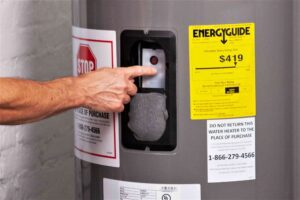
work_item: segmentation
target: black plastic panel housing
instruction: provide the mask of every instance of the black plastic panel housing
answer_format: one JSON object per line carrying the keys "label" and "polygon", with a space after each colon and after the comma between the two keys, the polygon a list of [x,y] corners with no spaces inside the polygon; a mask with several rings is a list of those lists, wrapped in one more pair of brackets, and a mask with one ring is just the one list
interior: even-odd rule
{"label": "black plastic panel housing", "polygon": [[146,33],[142,30],[124,30],[121,35],[121,66],[126,67],[136,65],[141,65],[141,59],[140,48],[164,49],[166,60],[166,69],[165,88],[141,88],[142,78],[136,78],[135,83],[137,85],[139,93],[156,92],[162,93],[167,96],[166,105],[169,116],[166,126],[166,129],[162,137],[156,141],[140,141],[135,138],[132,132],[127,126],[129,119],[128,114],[130,110],[130,106],[126,105],[124,111],[121,116],[121,131],[122,143],[124,147],[131,149],[145,150],[147,147],[152,151],[171,151],[176,148],[177,142],[177,126],[176,119],[177,121],[176,102],[176,38],[173,32],[169,31],[149,31]]}

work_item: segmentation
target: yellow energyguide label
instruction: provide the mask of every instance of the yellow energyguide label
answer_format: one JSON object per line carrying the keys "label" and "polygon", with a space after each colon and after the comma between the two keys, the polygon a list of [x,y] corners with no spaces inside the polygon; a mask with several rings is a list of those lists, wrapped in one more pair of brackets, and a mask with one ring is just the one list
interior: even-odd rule
{"label": "yellow energyguide label", "polygon": [[190,72],[190,103],[191,119],[194,120],[224,118],[231,118],[251,116],[256,116],[255,65],[255,23],[242,23],[240,24],[201,25],[189,26],[189,50]]}

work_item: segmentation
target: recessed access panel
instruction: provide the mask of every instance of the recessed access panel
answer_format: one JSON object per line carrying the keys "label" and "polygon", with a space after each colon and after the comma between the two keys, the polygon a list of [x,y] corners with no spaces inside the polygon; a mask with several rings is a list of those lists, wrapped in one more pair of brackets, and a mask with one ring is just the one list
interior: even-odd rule
{"label": "recessed access panel", "polygon": [[125,110],[122,114],[122,143],[126,148],[144,150],[147,148],[154,151],[170,151],[174,149],[177,143],[176,112],[176,52],[175,35],[170,31],[150,31],[146,33],[142,30],[124,30],[121,35],[121,66],[126,67],[134,65],[151,66],[157,69],[157,75],[150,77],[142,77],[136,78],[135,83],[138,88],[138,92],[129,105],[126,105]]}

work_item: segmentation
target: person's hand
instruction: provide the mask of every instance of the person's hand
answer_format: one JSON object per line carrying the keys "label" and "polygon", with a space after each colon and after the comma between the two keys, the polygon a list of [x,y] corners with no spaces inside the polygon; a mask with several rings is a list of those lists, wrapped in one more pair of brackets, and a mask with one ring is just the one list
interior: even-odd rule
{"label": "person's hand", "polygon": [[140,76],[148,76],[156,74],[156,69],[150,67],[132,66],[134,67],[120,68],[102,68],[96,71],[79,76],[77,79],[78,80],[76,86],[79,92],[82,93],[83,101],[82,106],[99,111],[106,112],[122,112],[124,109],[124,104],[130,103],[131,96],[135,95],[137,91],[137,87],[134,83],[134,78]]}

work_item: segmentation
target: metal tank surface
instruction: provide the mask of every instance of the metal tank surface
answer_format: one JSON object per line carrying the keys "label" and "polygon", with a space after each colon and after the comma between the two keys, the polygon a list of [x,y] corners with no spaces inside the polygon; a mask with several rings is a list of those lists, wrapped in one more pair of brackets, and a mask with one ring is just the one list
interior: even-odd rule
{"label": "metal tank surface", "polygon": [[300,73],[299,69],[300,59],[299,55],[300,51],[300,42],[299,38],[300,30],[300,2],[299,0],[295,0],[293,5],[294,17],[294,35],[293,40],[294,48],[294,71],[293,75],[294,81],[294,115],[294,159],[294,176],[293,174],[294,180],[294,199],[300,199],[300,189],[299,191],[300,183],[300,146],[299,148],[300,140],[300,127],[298,121],[299,123],[300,115],[300,108],[299,104],[300,100],[300,84],[298,76],[299,78]]}
{"label": "metal tank surface", "polygon": [[[139,183],[172,184],[201,184],[201,200],[293,200],[293,71],[293,34],[293,2],[288,0],[146,0],[73,0],[73,26],[84,28],[100,30],[116,30],[117,46],[117,66],[123,66],[129,64],[123,59],[128,53],[126,37],[136,37],[138,41],[145,31],[154,39],[158,33],[170,40],[161,43],[171,48],[167,55],[173,63],[166,89],[172,91],[166,95],[172,96],[172,101],[166,103],[169,114],[169,119],[173,121],[165,128],[169,131],[168,146],[153,146],[153,151],[138,145],[134,148],[128,148],[124,139],[126,125],[122,124],[126,117],[120,116],[120,167],[112,167],[93,164],[76,158],[76,200],[99,200],[104,199],[103,178]],[[256,178],[252,180],[231,182],[208,183],[207,150],[207,120],[191,120],[190,113],[189,39],[189,25],[232,24],[236,23],[255,23],[256,102],[255,131]],[[131,30],[138,32],[125,32]],[[163,200],[169,200],[166,196]]]}

